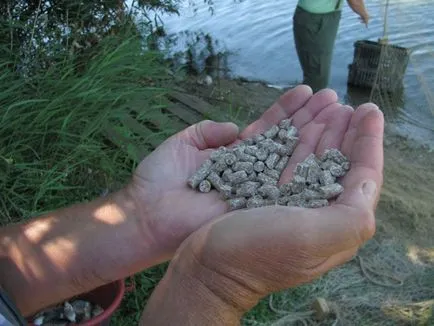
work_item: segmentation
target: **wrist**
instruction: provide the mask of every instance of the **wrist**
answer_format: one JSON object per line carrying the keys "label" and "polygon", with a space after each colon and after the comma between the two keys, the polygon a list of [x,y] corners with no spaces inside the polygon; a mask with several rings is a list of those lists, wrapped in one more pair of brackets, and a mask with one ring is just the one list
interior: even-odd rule
{"label": "wrist", "polygon": [[223,302],[237,311],[242,315],[254,307],[264,295],[256,290],[248,286],[248,280],[240,280],[231,277],[223,271],[224,267],[218,270],[214,267],[208,266],[202,256],[202,246],[205,242],[208,226],[194,234],[180,249],[180,253],[174,260],[175,265],[181,274],[190,276],[197,282],[205,286],[213,297]]}
{"label": "wrist", "polygon": [[177,253],[173,259],[164,277],[160,282],[154,291],[143,313],[141,321],[141,325],[172,325],[176,324],[181,325],[238,325],[243,315],[247,311],[235,305],[233,301],[228,298],[234,294],[228,294],[221,297],[221,291],[215,292],[214,285],[224,286],[218,276],[215,280],[211,280],[212,273],[202,271],[203,266],[194,261],[191,256]]}

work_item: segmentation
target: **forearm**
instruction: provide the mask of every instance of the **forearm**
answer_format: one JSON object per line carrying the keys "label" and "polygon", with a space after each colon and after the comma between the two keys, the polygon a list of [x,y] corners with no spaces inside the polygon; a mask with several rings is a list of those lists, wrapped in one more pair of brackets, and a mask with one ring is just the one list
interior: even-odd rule
{"label": "forearm", "polygon": [[368,14],[367,10],[365,6],[364,0],[347,0],[349,5],[352,10],[360,16],[367,16]]}
{"label": "forearm", "polygon": [[0,230],[0,285],[8,292],[24,315],[29,315],[42,308],[112,281],[126,277],[158,262],[156,249],[150,246],[150,236],[138,221],[133,203],[128,198],[124,192],[119,192],[89,203],[72,206],[32,220],[24,224],[9,226]]}

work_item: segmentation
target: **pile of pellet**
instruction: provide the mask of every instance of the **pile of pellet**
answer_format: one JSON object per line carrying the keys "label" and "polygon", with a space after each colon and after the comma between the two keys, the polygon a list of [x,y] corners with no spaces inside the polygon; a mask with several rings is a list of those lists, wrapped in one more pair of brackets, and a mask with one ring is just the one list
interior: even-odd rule
{"label": "pile of pellet", "polygon": [[210,156],[188,180],[188,185],[192,188],[204,193],[216,189],[228,203],[232,210],[247,208],[253,208],[272,205],[296,206],[310,208],[317,208],[329,205],[329,201],[336,198],[344,189],[336,180],[344,176],[350,167],[350,161],[337,149],[327,149],[320,158],[311,153],[303,162],[297,164],[293,172],[293,177],[290,183],[278,185],[280,178],[299,142],[298,131],[290,119],[285,119],[265,132],[245,140],[231,148],[221,147],[212,152]]}
{"label": "pile of pellet", "polygon": [[37,326],[41,325],[48,326],[64,326],[68,325],[77,324],[87,321],[103,313],[104,312],[103,308],[98,305],[94,305],[87,301],[83,300],[75,300],[71,302],[66,301],[61,305],[56,306],[45,310],[36,315],[34,319],[33,324]]}

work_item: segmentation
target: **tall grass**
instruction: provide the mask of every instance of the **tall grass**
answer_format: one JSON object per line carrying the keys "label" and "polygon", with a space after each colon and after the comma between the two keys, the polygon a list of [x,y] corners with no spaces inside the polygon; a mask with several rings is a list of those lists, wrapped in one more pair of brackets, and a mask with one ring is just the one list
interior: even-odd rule
{"label": "tall grass", "polygon": [[141,51],[140,39],[126,35],[105,38],[85,56],[73,56],[66,54],[52,59],[49,66],[26,76],[20,74],[16,68],[17,59],[4,53],[0,63],[0,220],[2,224],[21,220],[75,202],[91,199],[125,181],[130,176],[135,162],[125,153],[104,138],[104,127],[125,113],[131,100],[138,101],[147,108],[147,115],[161,116],[160,108],[165,90],[163,86],[167,77],[159,53]]}

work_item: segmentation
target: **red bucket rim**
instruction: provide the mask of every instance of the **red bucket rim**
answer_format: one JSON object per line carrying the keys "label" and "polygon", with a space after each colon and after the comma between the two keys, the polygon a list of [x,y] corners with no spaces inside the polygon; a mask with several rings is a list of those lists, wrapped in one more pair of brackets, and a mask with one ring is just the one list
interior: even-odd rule
{"label": "red bucket rim", "polygon": [[107,320],[110,316],[112,316],[115,311],[119,306],[122,300],[125,293],[125,281],[123,279],[112,283],[117,283],[119,287],[115,298],[108,308],[105,309],[103,313],[83,323],[78,324],[76,325],[85,326],[93,326],[97,325],[103,321]]}
{"label": "red bucket rim", "polygon": [[[115,298],[108,308],[104,309],[104,312],[97,316],[83,323],[76,324],[72,323],[71,325],[82,326],[95,326],[106,320],[108,320],[119,306],[125,294],[125,280],[121,279],[111,283],[112,284],[118,284],[117,294]],[[29,322],[29,326],[35,326],[34,321]],[[91,290],[87,293],[92,292]]]}

